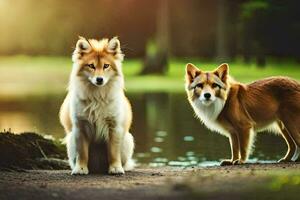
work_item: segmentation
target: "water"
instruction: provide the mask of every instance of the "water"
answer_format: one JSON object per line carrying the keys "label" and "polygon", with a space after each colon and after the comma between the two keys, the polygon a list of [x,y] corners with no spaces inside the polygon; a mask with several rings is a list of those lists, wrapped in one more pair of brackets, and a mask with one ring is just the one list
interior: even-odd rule
{"label": "water", "polygon": [[[135,138],[136,143],[135,158],[139,163],[146,164],[153,166],[162,166],[166,165],[177,166],[202,166],[215,165],[219,163],[220,159],[230,157],[230,149],[228,139],[216,133],[213,133],[208,130],[195,118],[192,110],[186,99],[185,94],[148,93],[146,94],[127,94],[132,105],[133,109],[133,123],[131,131]],[[64,137],[64,132],[58,121],[58,112],[60,105],[63,101],[64,95],[58,96],[29,97],[21,99],[0,100],[0,129],[10,129],[15,132],[33,131],[58,138]],[[254,153],[251,157],[252,161],[276,160],[280,158],[285,154],[286,146],[283,139],[280,137],[266,133],[258,134]]]}

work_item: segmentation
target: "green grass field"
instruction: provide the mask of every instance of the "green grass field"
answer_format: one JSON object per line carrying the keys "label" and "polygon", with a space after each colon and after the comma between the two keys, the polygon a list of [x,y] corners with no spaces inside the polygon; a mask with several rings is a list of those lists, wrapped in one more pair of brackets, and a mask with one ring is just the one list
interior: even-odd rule
{"label": "green grass field", "polygon": [[[34,95],[50,93],[62,93],[67,86],[69,74],[72,66],[71,59],[67,57],[41,57],[19,56],[11,56],[7,57],[0,57],[0,96],[11,96]],[[166,76],[155,75],[147,76],[139,76],[138,74],[142,66],[142,60],[134,59],[125,59],[123,67],[126,83],[126,88],[128,92],[184,92],[184,72],[186,62],[191,62],[204,70],[211,70],[218,66],[217,62],[209,61],[203,61],[200,59],[171,59],[168,72]],[[285,75],[300,80],[300,68],[297,63],[291,62],[269,62],[265,68],[257,68],[254,64],[246,65],[239,61],[230,63],[230,74],[237,80],[244,83],[250,82],[254,80],[270,76]]]}

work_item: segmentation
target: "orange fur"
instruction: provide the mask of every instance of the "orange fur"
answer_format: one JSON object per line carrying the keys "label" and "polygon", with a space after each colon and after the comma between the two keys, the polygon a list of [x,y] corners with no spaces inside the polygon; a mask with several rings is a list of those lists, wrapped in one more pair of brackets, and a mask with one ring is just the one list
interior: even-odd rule
{"label": "orange fur", "polygon": [[120,43],[117,38],[97,40],[80,37],[77,43],[72,57],[73,63],[73,67],[70,78],[68,93],[61,107],[60,114],[60,120],[65,129],[68,134],[67,139],[67,146],[69,161],[72,170],[72,174],[85,174],[89,173],[87,166],[89,158],[89,147],[92,142],[98,143],[101,138],[107,142],[108,151],[109,167],[108,172],[111,174],[123,174],[125,170],[131,170],[133,166],[132,156],[134,148],[134,143],[133,138],[129,131],[132,119],[132,113],[130,104],[124,93],[124,79],[122,69],[123,54],[120,47]]}
{"label": "orange fur", "polygon": [[59,115],[60,121],[60,122],[63,126],[65,130],[66,133],[70,133],[72,129],[72,124],[70,116],[69,103],[69,96],[68,94],[64,101],[61,107]]}
{"label": "orange fur", "polygon": [[[192,64],[188,64],[186,68],[186,89],[189,100],[195,111],[203,122],[208,127],[221,133],[228,137],[231,145],[232,157],[230,160],[224,160],[220,165],[237,164],[246,162],[250,154],[255,132],[266,130],[272,125],[276,132],[280,133],[286,141],[288,148],[286,155],[279,161],[284,162],[289,162],[296,159],[299,155],[300,139],[300,84],[296,81],[286,77],[273,77],[260,80],[254,82],[246,85],[232,80],[228,74],[229,68],[227,64],[222,64],[217,70],[210,72],[204,72],[200,70]],[[203,93],[208,93],[217,100],[215,102],[209,99],[205,99]],[[216,116],[210,114],[209,112],[216,112],[217,108],[219,109]],[[220,79],[224,85],[220,86]],[[215,117],[209,118],[206,116],[213,116]],[[216,104],[220,105],[218,108]]]}

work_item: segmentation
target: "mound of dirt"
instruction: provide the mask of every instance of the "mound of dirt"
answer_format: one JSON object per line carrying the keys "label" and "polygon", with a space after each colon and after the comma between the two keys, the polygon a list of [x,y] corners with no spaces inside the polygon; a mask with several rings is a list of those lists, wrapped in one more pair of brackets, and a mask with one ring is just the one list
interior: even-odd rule
{"label": "mound of dirt", "polygon": [[40,135],[35,133],[27,132],[20,134],[14,134],[10,132],[0,132],[0,170],[9,170],[38,169],[69,169],[68,163],[66,161],[66,150],[64,145],[59,142],[54,140],[46,139]]}

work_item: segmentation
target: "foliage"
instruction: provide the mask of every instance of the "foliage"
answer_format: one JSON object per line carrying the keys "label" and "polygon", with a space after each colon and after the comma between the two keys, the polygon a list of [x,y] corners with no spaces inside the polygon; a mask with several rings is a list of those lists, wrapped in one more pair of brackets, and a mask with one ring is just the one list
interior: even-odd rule
{"label": "foliage", "polygon": [[271,55],[279,57],[295,57],[299,60],[299,46],[300,42],[299,38],[300,30],[300,18],[298,10],[299,5],[299,1],[295,0],[284,1],[270,0],[249,0],[242,4],[240,14],[240,22],[242,41],[242,52],[252,55]]}
{"label": "foliage", "polygon": [[254,13],[259,10],[265,10],[269,8],[269,6],[268,2],[265,1],[267,0],[255,0],[247,2],[243,4],[242,3],[241,16],[241,17],[245,19],[249,19],[249,18],[253,17]]}

